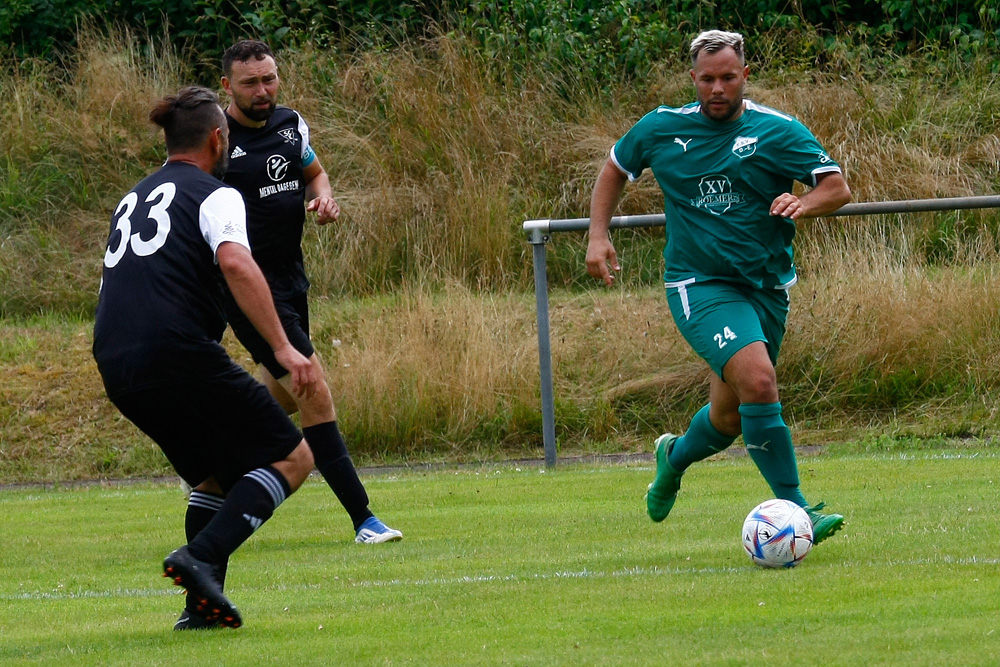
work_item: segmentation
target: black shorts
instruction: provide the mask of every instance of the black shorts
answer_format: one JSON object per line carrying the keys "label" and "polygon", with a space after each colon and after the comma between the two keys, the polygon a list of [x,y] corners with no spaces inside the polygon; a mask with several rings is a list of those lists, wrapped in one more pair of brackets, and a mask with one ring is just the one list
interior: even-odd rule
{"label": "black shorts", "polygon": [[122,414],[157,443],[180,476],[190,485],[195,486],[213,476],[225,492],[248,472],[287,458],[304,437],[265,387],[234,362],[229,370],[213,377],[192,379],[183,383],[157,387],[114,397],[112,401]]}
{"label": "black shorts", "polygon": [[[309,321],[307,293],[302,292],[292,295],[272,294],[276,311],[286,334],[293,347],[306,357],[311,357],[315,351],[309,335]],[[227,317],[236,337],[251,355],[255,363],[263,365],[275,379],[280,378],[289,373],[275,358],[273,350],[235,303],[231,296],[228,296],[226,307]]]}

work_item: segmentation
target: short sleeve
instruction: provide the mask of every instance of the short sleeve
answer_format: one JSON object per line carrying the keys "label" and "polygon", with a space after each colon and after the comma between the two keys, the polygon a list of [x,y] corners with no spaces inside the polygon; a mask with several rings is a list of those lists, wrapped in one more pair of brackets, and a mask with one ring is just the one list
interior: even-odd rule
{"label": "short sleeve", "polygon": [[787,127],[783,161],[791,177],[809,186],[815,186],[819,175],[826,173],[841,173],[842,169],[829,155],[824,148],[811,132],[800,121],[794,120]]}
{"label": "short sleeve", "polygon": [[617,167],[632,181],[636,180],[648,165],[644,153],[645,138],[649,135],[647,127],[651,121],[655,111],[641,118],[612,148],[610,157]]}
{"label": "short sleeve", "polygon": [[301,151],[300,155],[303,167],[307,167],[316,159],[316,155],[310,144],[310,128],[302,116],[296,111],[298,122],[297,129],[301,138]]}
{"label": "short sleeve", "polygon": [[249,249],[250,245],[247,234],[246,211],[244,202],[238,191],[229,187],[220,187],[207,197],[202,204],[199,213],[199,224],[203,237],[210,246],[214,255],[220,245],[224,242],[235,242]]}

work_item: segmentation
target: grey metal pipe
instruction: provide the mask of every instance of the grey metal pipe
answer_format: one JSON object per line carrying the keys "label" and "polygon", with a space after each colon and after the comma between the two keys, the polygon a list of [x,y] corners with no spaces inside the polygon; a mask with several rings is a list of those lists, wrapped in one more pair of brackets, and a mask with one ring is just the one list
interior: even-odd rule
{"label": "grey metal pipe", "polygon": [[551,360],[550,333],[547,283],[546,246],[549,237],[537,229],[531,235],[528,241],[532,244],[536,306],[537,334],[538,339],[543,438],[546,467],[555,467],[557,458],[556,449],[553,378]]}
{"label": "grey metal pipe", "polygon": [[[546,245],[552,232],[587,230],[589,226],[589,218],[569,219],[544,219],[524,221],[523,227],[533,248],[533,257],[542,408],[545,463],[548,468],[556,465],[556,448],[553,381],[551,361],[550,326],[547,288]],[[880,202],[868,202],[848,204],[825,217],[919,212],[987,208],[1000,208],[1000,195]],[[666,221],[664,213],[613,217],[611,221],[611,228],[634,228],[664,226]]]}
{"label": "grey metal pipe", "polygon": [[[867,202],[849,204],[823,217],[921,212],[985,208],[1000,208],[1000,195],[880,202]],[[528,233],[536,229],[545,234],[555,232],[587,230],[589,226],[589,218],[531,220],[523,223],[523,230]],[[611,228],[632,228],[664,226],[666,221],[663,213],[612,217]]]}

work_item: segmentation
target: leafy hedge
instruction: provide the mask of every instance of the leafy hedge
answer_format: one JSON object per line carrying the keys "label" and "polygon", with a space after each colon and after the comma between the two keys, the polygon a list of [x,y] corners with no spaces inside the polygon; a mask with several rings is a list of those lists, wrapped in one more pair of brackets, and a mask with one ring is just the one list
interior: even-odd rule
{"label": "leafy hedge", "polygon": [[6,44],[16,60],[35,55],[56,59],[73,44],[80,21],[118,25],[159,36],[166,29],[171,40],[215,62],[223,49],[236,38],[253,35],[280,47],[310,42],[323,46],[376,47],[439,30],[460,30],[473,35],[490,56],[523,62],[543,60],[568,68],[582,67],[611,76],[640,73],[665,55],[676,56],[688,39],[702,29],[717,27],[740,30],[750,35],[785,32],[792,41],[808,33],[804,48],[798,39],[798,58],[820,60],[822,52],[839,43],[872,44],[893,50],[946,49],[970,58],[984,51],[1000,51],[1000,13],[995,0],[802,0],[793,4],[783,0],[611,0],[261,0],[5,0],[0,7],[0,44]]}
{"label": "leafy hedge", "polygon": [[15,57],[41,56],[52,58],[73,44],[80,21],[117,25],[155,35],[168,31],[172,40],[215,58],[235,39],[250,35],[265,39],[277,47],[307,40],[343,40],[357,37],[366,42],[425,31],[430,24],[444,22],[446,14],[444,3],[396,0],[5,0],[0,7],[0,43],[10,44]]}

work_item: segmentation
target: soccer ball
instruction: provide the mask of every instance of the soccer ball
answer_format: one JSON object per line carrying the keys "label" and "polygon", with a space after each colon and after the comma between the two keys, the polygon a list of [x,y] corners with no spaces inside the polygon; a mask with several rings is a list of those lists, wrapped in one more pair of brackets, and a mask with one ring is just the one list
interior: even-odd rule
{"label": "soccer ball", "polygon": [[813,544],[813,534],[812,523],[808,515],[802,508],[787,500],[773,499],[761,503],[750,512],[744,522],[742,534],[743,547],[753,562],[760,566],[770,568],[793,568],[807,556]]}

